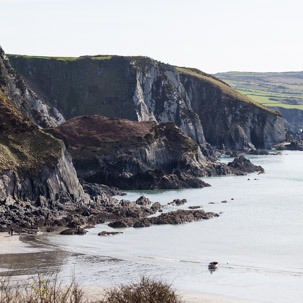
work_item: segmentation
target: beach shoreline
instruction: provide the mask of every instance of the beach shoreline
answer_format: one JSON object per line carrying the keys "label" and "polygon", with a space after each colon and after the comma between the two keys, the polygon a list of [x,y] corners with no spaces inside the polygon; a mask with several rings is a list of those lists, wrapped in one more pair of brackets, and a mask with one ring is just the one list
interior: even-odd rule
{"label": "beach shoreline", "polygon": [[[17,234],[10,236],[6,233],[0,233],[0,256],[4,257],[7,255],[16,255],[26,254],[37,253],[37,249],[33,247],[30,243],[25,242],[19,239],[23,236]],[[182,291],[177,289],[176,291],[179,296],[183,299],[184,303],[262,303],[260,302],[238,298],[227,297],[214,294],[209,294],[191,291]],[[85,286],[81,286],[85,292],[92,301],[97,299],[104,294],[106,288],[101,286]]]}
{"label": "beach shoreline", "polygon": [[[3,231],[0,235],[0,256],[5,258],[5,255],[10,255],[14,254],[16,255],[36,253],[38,251],[29,243],[23,242],[21,239],[22,235],[16,234],[12,236],[9,236],[8,233],[3,233]],[[186,291],[176,290],[178,294],[184,301],[184,303],[247,303],[261,303],[261,302],[239,299],[241,298],[233,298],[221,296],[213,294],[208,294],[191,291]],[[84,284],[83,289],[90,299],[93,300],[100,298],[104,293],[106,289],[102,287],[96,286],[85,286]]]}
{"label": "beach shoreline", "polygon": [[1,242],[0,249],[0,255],[7,254],[13,254],[28,253],[32,251],[32,249],[31,245],[20,240],[21,235],[19,234],[15,234],[11,236],[6,232],[0,232],[0,244]]}

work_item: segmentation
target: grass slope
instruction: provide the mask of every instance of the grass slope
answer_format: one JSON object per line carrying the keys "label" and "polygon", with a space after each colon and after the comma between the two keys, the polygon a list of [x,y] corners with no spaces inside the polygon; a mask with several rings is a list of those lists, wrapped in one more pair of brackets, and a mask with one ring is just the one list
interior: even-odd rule
{"label": "grass slope", "polygon": [[238,72],[229,72],[225,73],[217,73],[215,76],[229,84],[232,87],[241,93],[253,99],[257,102],[267,107],[278,107],[299,109],[303,110],[303,72],[290,72],[272,73]]}

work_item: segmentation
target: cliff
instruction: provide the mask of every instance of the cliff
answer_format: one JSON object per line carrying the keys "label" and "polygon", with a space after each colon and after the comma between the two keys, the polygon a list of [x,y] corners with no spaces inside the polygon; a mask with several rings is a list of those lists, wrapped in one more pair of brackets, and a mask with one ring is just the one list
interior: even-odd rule
{"label": "cliff", "polygon": [[48,129],[53,135],[63,140],[72,156],[74,165],[77,171],[78,176],[88,181],[100,183],[118,187],[122,189],[148,189],[196,187],[202,187],[207,185],[193,176],[209,175],[209,163],[202,154],[197,143],[185,134],[171,122],[157,124],[155,121],[137,122],[124,119],[111,118],[95,115],[93,116],[82,116],[71,119],[56,128]]}
{"label": "cliff", "polygon": [[62,115],[58,111],[55,107],[51,107],[39,98],[37,96],[26,84],[23,79],[19,76],[11,66],[7,57],[2,48],[0,46],[0,80],[1,90],[10,101],[12,103],[34,122],[42,127],[48,127],[55,126],[65,121]]}
{"label": "cliff", "polygon": [[217,146],[223,146],[239,149],[243,147],[256,148],[267,148],[285,139],[284,121],[281,114],[265,108],[265,107],[249,98],[230,88],[227,84],[212,77],[206,75],[195,69],[179,68],[180,74],[180,78],[191,100],[194,111],[198,113],[200,120],[203,121],[204,134],[207,141],[211,144]]}
{"label": "cliff", "polygon": [[[66,208],[73,209],[76,205],[85,204],[89,201],[89,196],[85,194],[77,176],[70,157],[63,142],[46,133],[36,124],[32,120],[37,122],[36,117],[44,125],[57,125],[56,121],[48,115],[43,116],[43,111],[44,106],[26,86],[22,80],[18,78],[13,70],[8,64],[5,54],[1,50],[0,55],[0,231],[14,225],[28,227],[37,226],[48,220],[54,220],[62,217]],[[39,108],[43,110],[37,112]],[[31,114],[36,113],[35,117]]]}
{"label": "cliff", "polygon": [[284,140],[284,124],[280,114],[269,110],[237,92],[216,78],[193,69],[178,68],[144,57],[97,56],[91,57],[68,58],[32,57],[25,56],[9,55],[10,62],[20,75],[25,78],[27,83],[49,104],[58,108],[66,119],[81,115],[91,115],[98,114],[110,117],[118,117],[138,121],[174,122],[177,126],[194,140],[205,150],[208,142],[217,147],[240,148],[261,148],[268,147]]}
{"label": "cliff", "polygon": [[278,110],[283,116],[286,121],[286,128],[292,131],[298,131],[303,129],[303,110],[297,109],[291,109],[279,107],[277,107],[276,110]]}
{"label": "cliff", "polygon": [[[86,203],[89,198],[84,192],[79,182],[69,154],[66,151],[64,144],[59,140],[44,132],[35,125],[11,103],[0,87],[0,148],[1,152],[0,159],[0,230],[12,224],[26,227],[33,226],[37,226],[39,220],[45,221],[47,215],[48,219],[63,215],[55,212],[59,207],[50,212],[50,205],[60,205],[62,211],[66,205]],[[45,216],[41,215],[32,217],[30,214],[33,206],[44,206]]]}

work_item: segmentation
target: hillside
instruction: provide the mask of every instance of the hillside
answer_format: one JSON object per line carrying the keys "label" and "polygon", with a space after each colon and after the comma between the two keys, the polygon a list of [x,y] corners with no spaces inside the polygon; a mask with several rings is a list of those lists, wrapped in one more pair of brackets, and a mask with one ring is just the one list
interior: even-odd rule
{"label": "hillside", "polygon": [[228,72],[224,73],[218,73],[214,75],[229,84],[233,88],[263,105],[269,107],[280,107],[290,109],[303,109],[303,72],[292,72],[270,73],[246,72]]}
{"label": "hillside", "polygon": [[51,106],[56,107],[66,119],[82,115],[93,115],[98,114],[108,117],[118,117],[136,121],[174,122],[183,131],[200,145],[203,151],[207,154],[207,143],[220,148],[265,148],[284,140],[284,125],[283,120],[278,113],[269,110],[231,88],[212,76],[193,69],[179,68],[144,57],[96,56],[73,58],[34,57],[15,55],[10,55],[9,58],[12,65],[34,91]]}

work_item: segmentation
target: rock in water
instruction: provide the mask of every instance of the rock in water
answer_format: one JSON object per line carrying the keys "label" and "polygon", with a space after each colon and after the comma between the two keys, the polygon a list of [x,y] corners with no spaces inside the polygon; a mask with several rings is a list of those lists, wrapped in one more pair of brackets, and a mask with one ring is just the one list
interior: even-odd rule
{"label": "rock in water", "polygon": [[161,225],[170,224],[174,225],[187,223],[202,220],[206,220],[215,217],[220,216],[216,213],[210,212],[206,212],[203,210],[178,210],[173,212],[163,213],[159,216],[155,217],[136,219],[120,220],[110,223],[109,226],[114,228],[133,227],[148,227],[152,225]]}
{"label": "rock in water", "polygon": [[257,166],[251,163],[251,161],[247,159],[242,155],[239,157],[234,159],[232,162],[228,163],[228,167],[231,168],[232,172],[236,175],[244,175],[248,173],[256,172],[263,173],[265,172],[263,168],[261,166]]}
{"label": "rock in water", "polygon": [[70,228],[72,229],[67,229],[59,233],[62,235],[83,235],[87,233],[87,231],[81,228]]}
{"label": "rock in water", "polygon": [[183,204],[187,203],[187,201],[188,200],[184,199],[179,200],[181,199],[175,199],[171,202],[167,204],[169,205],[176,206],[184,205]]}
{"label": "rock in water", "polygon": [[111,232],[103,231],[99,233],[98,232],[98,236],[102,236],[104,237],[111,236],[121,234],[123,234],[123,232]]}

